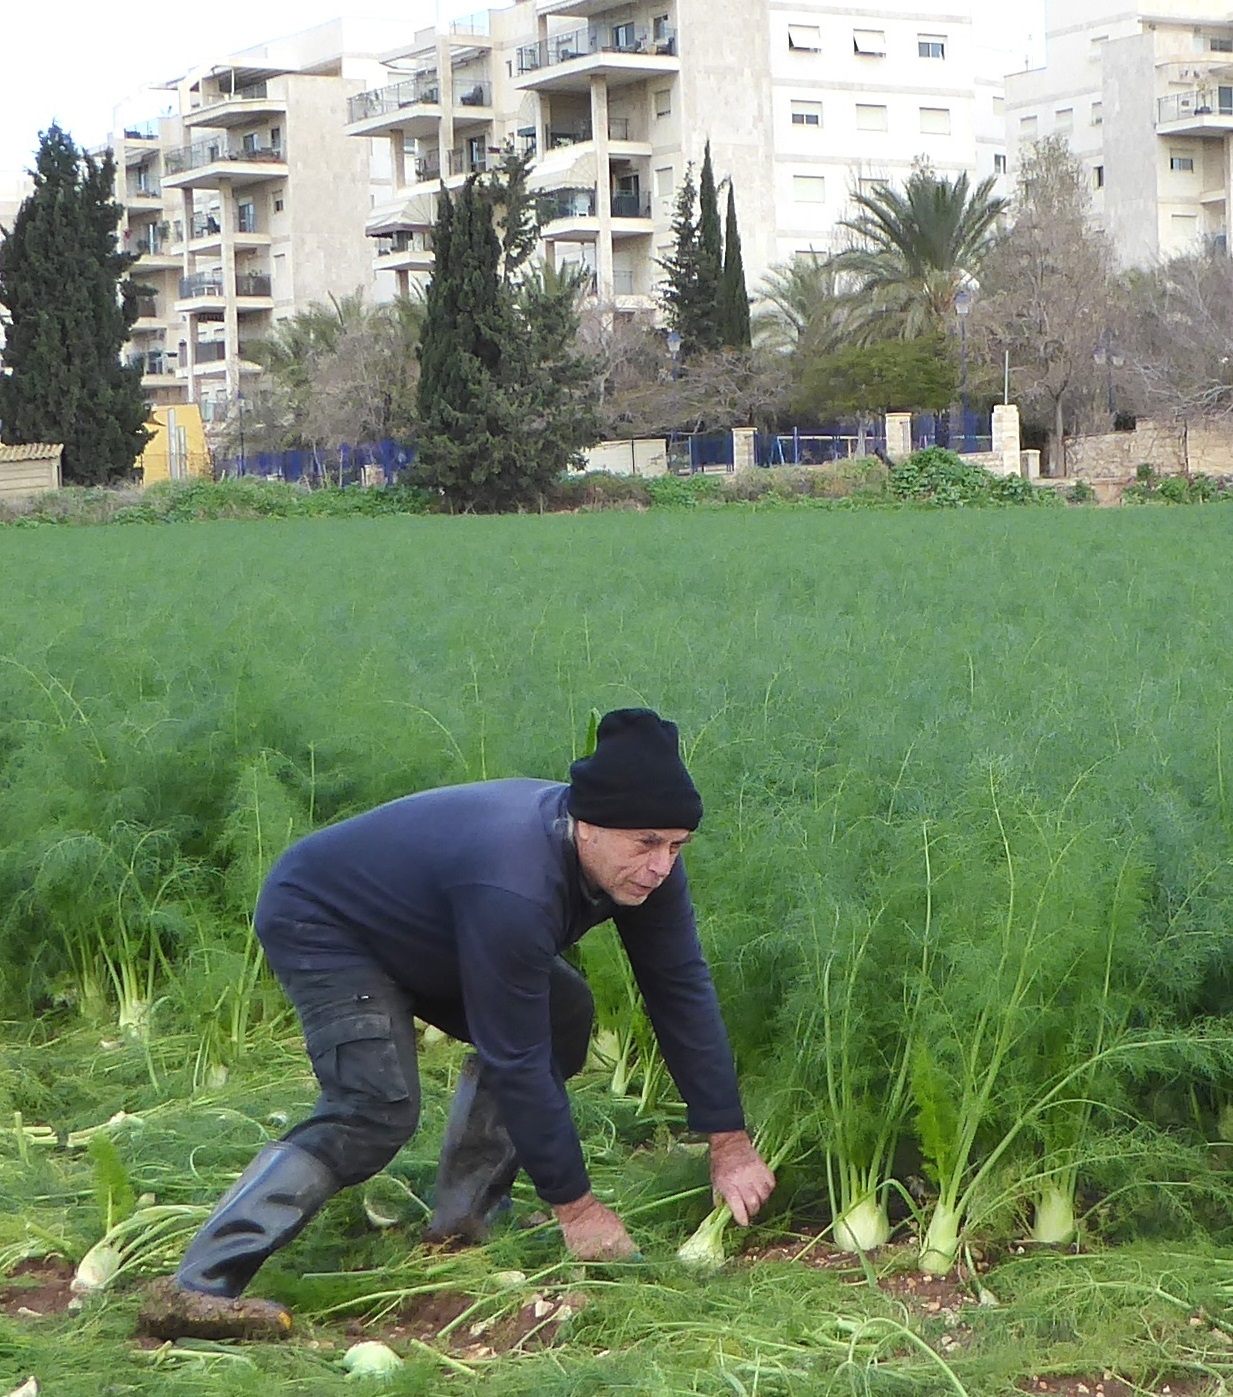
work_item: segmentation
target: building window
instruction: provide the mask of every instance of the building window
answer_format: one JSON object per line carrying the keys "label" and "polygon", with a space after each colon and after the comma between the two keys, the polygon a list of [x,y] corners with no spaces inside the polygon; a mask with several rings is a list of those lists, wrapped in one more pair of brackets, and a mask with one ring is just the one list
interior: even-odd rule
{"label": "building window", "polygon": [[918,39],[918,56],[927,59],[945,59],[946,37],[941,35],[919,34]]}
{"label": "building window", "polygon": [[825,177],[810,175],[793,175],[793,199],[799,203],[825,203]]}
{"label": "building window", "polygon": [[245,133],[242,139],[243,152],[248,153],[254,153],[257,149],[257,133]]}
{"label": "building window", "polygon": [[1089,46],[1089,60],[1093,61],[1097,61],[1101,59],[1103,54],[1103,46],[1108,40],[1108,34],[1103,34],[1092,37]]}
{"label": "building window", "polygon": [[1096,165],[1093,169],[1093,182],[1094,188],[1099,189],[1104,187],[1104,165]]}
{"label": "building window", "polygon": [[635,25],[628,21],[611,27],[613,49],[619,52],[627,52],[633,50],[635,42]]}
{"label": "building window", "polygon": [[888,187],[884,178],[862,177],[858,179],[858,190],[861,195],[866,197],[878,195]]}
{"label": "building window", "polygon": [[1073,107],[1057,108],[1054,114],[1054,122],[1055,130],[1061,132],[1073,130]]}
{"label": "building window", "polygon": [[1209,51],[1225,53],[1233,53],[1233,37],[1225,36],[1213,36],[1209,37],[1208,44]]}
{"label": "building window", "polygon": [[674,167],[660,167],[655,170],[655,186],[657,196],[663,199],[671,199],[674,188]]}
{"label": "building window", "polygon": [[666,13],[654,17],[652,21],[652,40],[657,43],[665,41],[670,35],[669,17]]}
{"label": "building window", "polygon": [[936,134],[949,135],[951,131],[951,111],[947,108],[920,107],[919,111],[920,131],[924,134]]}
{"label": "building window", "polygon": [[822,123],[822,103],[814,101],[795,101],[791,101],[791,121],[793,125],[802,126],[820,127]]}
{"label": "building window", "polygon": [[1171,228],[1174,239],[1181,243],[1186,244],[1193,242],[1198,237],[1198,215],[1175,214],[1171,215]]}
{"label": "building window", "polygon": [[995,175],[1003,175],[1007,173],[1007,156],[1004,154],[994,154],[994,171]]}
{"label": "building window", "polygon": [[1174,150],[1170,152],[1169,165],[1170,171],[1192,173],[1195,167],[1193,155]]}
{"label": "building window", "polygon": [[270,130],[270,143],[272,151],[277,152],[281,149],[281,126],[273,126]]}
{"label": "building window", "polygon": [[257,232],[255,204],[251,201],[243,201],[238,203],[237,210],[237,231],[241,233],[253,233]]}
{"label": "building window", "polygon": [[873,131],[888,131],[888,108],[884,105],[856,104],[856,126],[858,130]]}
{"label": "building window", "polygon": [[1024,116],[1019,119],[1019,134],[1021,139],[1026,140],[1036,139],[1038,127],[1038,118],[1034,116]]}
{"label": "building window", "polygon": [[853,29],[853,47],[856,54],[864,56],[885,56],[887,51],[885,35],[884,31],[865,29]]}
{"label": "building window", "polygon": [[654,111],[657,118],[668,117],[672,112],[671,88],[656,90],[654,94]]}
{"label": "building window", "polygon": [[788,24],[788,45],[790,50],[809,52],[816,52],[821,50],[821,31],[819,26]]}
{"label": "building window", "polygon": [[1103,122],[1103,107],[1102,102],[1094,101],[1091,105],[1091,111],[1090,118],[1092,126],[1100,126]]}

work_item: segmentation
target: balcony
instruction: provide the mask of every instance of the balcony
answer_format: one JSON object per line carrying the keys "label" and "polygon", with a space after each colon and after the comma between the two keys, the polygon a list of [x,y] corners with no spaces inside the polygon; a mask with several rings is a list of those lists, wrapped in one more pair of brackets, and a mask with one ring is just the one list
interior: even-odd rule
{"label": "balcony", "polygon": [[[203,253],[221,249],[223,238],[218,210],[193,215],[190,228],[193,252]],[[268,246],[271,240],[270,234],[257,231],[255,208],[249,203],[237,210],[232,221],[233,232],[232,241],[236,247],[247,248]]]}
{"label": "balcony", "polygon": [[1221,136],[1233,131],[1233,85],[1210,88],[1166,95],[1157,100],[1157,134],[1164,136]]}
{"label": "balcony", "polygon": [[175,365],[173,357],[165,351],[160,350],[147,353],[135,353],[128,355],[125,361],[127,366],[141,368],[143,383],[153,379],[161,379],[170,382],[175,379]]}
{"label": "balcony", "polygon": [[159,316],[157,297],[153,295],[138,295],[135,299],[136,320],[130,328],[132,332],[139,333],[163,328],[162,322]]}
{"label": "balcony", "polygon": [[434,260],[432,237],[430,233],[421,231],[400,230],[391,234],[378,237],[376,241],[376,259],[374,265],[376,270],[403,271],[430,271]]}
{"label": "balcony", "polygon": [[517,89],[588,92],[591,76],[604,75],[610,88],[679,72],[675,31],[663,26],[650,29],[628,23],[599,25],[555,36],[517,49]]}
{"label": "balcony", "polygon": [[613,219],[649,220],[651,216],[651,196],[629,191],[614,191],[611,195],[611,211]]}
{"label": "balcony", "polygon": [[137,271],[154,270],[166,270],[179,265],[180,258],[171,251],[171,244],[168,235],[168,223],[147,225],[142,234],[131,243],[131,250],[138,258]]}
{"label": "balcony", "polygon": [[168,151],[165,157],[164,185],[177,188],[216,189],[224,179],[236,187],[266,182],[287,177],[285,145],[261,146],[246,139],[242,145],[233,147],[224,141],[207,141]]}
{"label": "balcony", "polygon": [[592,188],[562,188],[544,193],[536,197],[536,214],[544,241],[594,241],[598,234],[596,189]]}
{"label": "balcony", "polygon": [[133,212],[152,211],[162,210],[161,184],[158,178],[143,170],[141,178],[127,180],[125,188],[124,202],[127,209]]}
{"label": "balcony", "polygon": [[[209,272],[180,278],[179,295],[175,308],[178,313],[191,313],[202,310],[219,311],[226,297],[225,283],[221,273]],[[272,289],[270,275],[262,273],[244,273],[236,276],[236,303],[239,311],[272,309]]]}
{"label": "balcony", "polygon": [[440,83],[435,73],[420,75],[392,85],[358,94],[348,99],[348,115],[347,134],[370,137],[401,131],[410,136],[425,136],[434,132],[440,119]]}
{"label": "balcony", "polygon": [[186,114],[183,120],[185,128],[225,128],[251,125],[265,121],[276,120],[285,114],[287,109],[286,98],[270,94],[266,81],[259,81],[236,87],[232,90],[216,90],[202,94],[201,105]]}

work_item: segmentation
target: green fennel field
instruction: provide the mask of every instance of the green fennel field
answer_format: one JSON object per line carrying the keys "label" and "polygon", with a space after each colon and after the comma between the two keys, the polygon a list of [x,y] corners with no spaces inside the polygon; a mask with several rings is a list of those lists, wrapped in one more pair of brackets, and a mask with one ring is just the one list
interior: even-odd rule
{"label": "green fennel field", "polygon": [[[343,1374],[341,1355],[357,1338],[384,1338],[405,1362],[384,1391],[524,1394],[1101,1393],[1220,1393],[1233,1378],[1233,610],[1228,599],[1233,513],[1219,508],[828,512],[731,508],[520,518],[293,520],[4,531],[0,543],[0,1369],[0,1393],[36,1374],[44,1394],[282,1394],[380,1390]],[[285,1005],[254,950],[247,919],[263,873],[285,844],[310,828],[422,786],[519,774],[563,777],[593,709],[645,703],[676,719],[708,814],[686,861],[754,1123],[780,1166],[781,1187],[755,1230],[708,1233],[730,1257],[721,1270],[687,1267],[675,1254],[710,1208],[705,1166],[640,1018],[608,928],[583,943],[602,1023],[575,1107],[597,1190],[628,1220],[646,1260],[602,1267],[571,1264],[521,1184],[511,1228],[474,1253],[427,1252],[418,1240],[458,1047],[425,1044],[425,1126],[384,1177],[335,1201],[253,1286],[294,1306],[298,1333],[283,1346],[159,1345],[133,1338],[142,1278],[168,1269],[209,1205],[268,1137],[310,1106],[314,1086]],[[72,1268],[112,1225],[122,1267],[107,1289],[65,1306]]]}

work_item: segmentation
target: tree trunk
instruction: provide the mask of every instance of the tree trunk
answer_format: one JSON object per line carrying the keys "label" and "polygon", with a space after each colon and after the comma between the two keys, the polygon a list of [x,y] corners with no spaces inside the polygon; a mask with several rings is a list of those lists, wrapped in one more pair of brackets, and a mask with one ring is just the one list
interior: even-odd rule
{"label": "tree trunk", "polygon": [[1067,468],[1065,448],[1065,434],[1062,401],[1059,396],[1054,403],[1054,415],[1053,438],[1051,456],[1051,475],[1062,477],[1067,476]]}

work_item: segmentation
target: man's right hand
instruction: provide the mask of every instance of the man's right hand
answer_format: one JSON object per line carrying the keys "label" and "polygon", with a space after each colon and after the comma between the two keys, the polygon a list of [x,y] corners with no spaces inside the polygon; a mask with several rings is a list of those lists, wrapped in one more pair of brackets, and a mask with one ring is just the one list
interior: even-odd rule
{"label": "man's right hand", "polygon": [[571,1203],[553,1206],[553,1211],[561,1227],[566,1246],[574,1258],[585,1261],[595,1261],[627,1259],[636,1255],[637,1249],[617,1214],[589,1193]]}

